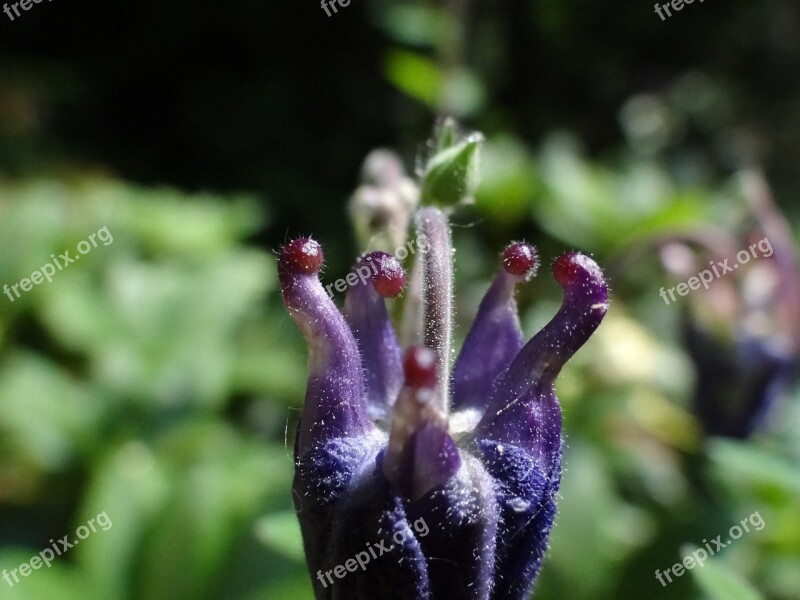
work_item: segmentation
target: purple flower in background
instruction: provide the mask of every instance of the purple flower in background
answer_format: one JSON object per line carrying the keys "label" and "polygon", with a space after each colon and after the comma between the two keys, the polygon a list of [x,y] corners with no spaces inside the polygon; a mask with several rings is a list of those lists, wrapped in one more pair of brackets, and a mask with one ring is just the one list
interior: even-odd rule
{"label": "purple flower in background", "polygon": [[[757,170],[741,173],[743,188],[753,215],[749,236],[738,237],[712,228],[659,241],[662,259],[666,267],[680,279],[707,266],[728,264],[730,273],[713,280],[708,290],[700,290],[689,297],[681,318],[682,339],[696,370],[693,409],[706,435],[746,439],[770,422],[774,409],[787,395],[797,380],[800,363],[800,270],[796,257],[796,245],[788,223],[773,200],[765,179]],[[701,250],[693,253],[689,246],[696,246]]]}
{"label": "purple flower in background", "polygon": [[323,261],[322,247],[310,238],[295,239],[281,250],[278,265],[284,303],[308,342],[309,352],[307,393],[295,444],[296,472],[292,489],[317,599],[523,599],[530,595],[544,555],[555,515],[562,457],[561,412],[553,384],[562,367],[593,333],[607,312],[608,296],[605,280],[596,263],[580,253],[567,253],[555,260],[551,271],[564,293],[561,307],[551,321],[525,344],[514,298],[515,287],[533,275],[539,262],[533,246],[514,242],[503,252],[502,265],[481,304],[475,321],[451,370],[450,359],[453,321],[452,252],[448,220],[440,209],[426,206],[416,213],[418,252],[405,301],[405,322],[414,324],[414,341],[403,355],[383,298],[399,295],[406,277],[397,259],[380,251],[365,255],[356,267],[364,275],[348,288],[343,312],[339,311],[317,277]]}

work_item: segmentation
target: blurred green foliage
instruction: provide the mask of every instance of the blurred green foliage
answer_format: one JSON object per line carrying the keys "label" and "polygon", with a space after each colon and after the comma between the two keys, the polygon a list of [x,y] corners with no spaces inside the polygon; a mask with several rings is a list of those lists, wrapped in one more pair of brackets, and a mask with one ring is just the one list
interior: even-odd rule
{"label": "blurred green foliage", "polygon": [[264,597],[267,587],[275,597],[298,597],[309,592],[297,546],[299,533],[290,503],[291,452],[281,443],[287,420],[286,406],[302,400],[303,360],[300,348],[280,341],[286,317],[264,302],[277,283],[270,254],[241,242],[264,223],[264,212],[248,197],[218,198],[128,186],[102,176],[70,176],[0,185],[0,238],[5,259],[0,267],[3,282],[15,283],[66,250],[77,256],[76,244],[104,226],[114,239],[98,246],[13,302],[4,295],[0,316],[3,344],[0,384],[0,520],[5,549],[0,552],[0,565],[10,570],[59,539],[104,510],[114,525],[107,531],[98,531],[47,571],[36,572],[1,594],[3,598],[130,598]]}
{"label": "blurred green foliage", "polygon": [[[344,275],[357,251],[345,222],[345,197],[356,187],[359,162],[374,145],[396,145],[412,168],[419,142],[437,114],[453,114],[486,134],[475,204],[455,212],[458,337],[464,337],[506,240],[523,237],[537,244],[545,264],[568,247],[592,253],[609,274],[614,297],[608,318],[559,379],[567,445],[559,513],[536,599],[798,600],[800,594],[800,392],[796,386],[772,413],[769,426],[749,441],[704,439],[689,406],[695,377],[678,335],[683,304],[664,306],[657,289],[671,283],[649,242],[659,236],[714,227],[739,233],[750,217],[732,173],[752,163],[765,165],[798,240],[797,184],[798,7],[788,0],[763,3],[733,2],[728,9],[706,3],[661,24],[649,5],[611,6],[587,1],[486,3],[362,2],[330,20],[314,4],[241,2],[221,12],[215,4],[161,3],[140,14],[141,3],[120,2],[114,27],[130,27],[109,39],[109,14],[100,3],[87,3],[77,40],[74,10],[55,5],[25,18],[0,43],[13,48],[0,64],[0,283],[12,285],[105,226],[114,239],[13,301],[0,294],[0,569],[13,569],[104,510],[114,524],[11,588],[0,579],[0,599],[311,599],[290,490],[293,431],[304,390],[305,349],[279,298],[272,251],[289,236],[312,233],[326,246],[326,284]],[[664,589],[654,576],[757,510],[766,523]],[[518,293],[525,332],[536,331],[558,307],[557,287],[544,270]],[[158,185],[163,180],[187,189],[248,189],[248,193],[185,193]]]}

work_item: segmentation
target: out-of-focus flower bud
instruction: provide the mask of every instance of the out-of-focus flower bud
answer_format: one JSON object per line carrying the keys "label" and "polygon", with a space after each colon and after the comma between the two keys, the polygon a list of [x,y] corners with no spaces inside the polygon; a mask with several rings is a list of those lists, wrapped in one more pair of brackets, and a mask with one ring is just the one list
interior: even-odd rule
{"label": "out-of-focus flower bud", "polygon": [[404,245],[411,217],[419,202],[419,189],[412,179],[407,176],[400,158],[391,150],[377,149],[368,155],[362,167],[362,183],[354,192],[349,203],[349,210],[359,244],[366,249],[394,252],[398,248]]}
{"label": "out-of-focus flower bud", "polygon": [[464,202],[470,202],[476,190],[478,182],[480,150],[484,140],[483,135],[476,132],[459,138],[455,123],[450,119],[443,121],[432,143],[433,151],[424,168],[421,190],[422,204],[443,207],[449,207]]}

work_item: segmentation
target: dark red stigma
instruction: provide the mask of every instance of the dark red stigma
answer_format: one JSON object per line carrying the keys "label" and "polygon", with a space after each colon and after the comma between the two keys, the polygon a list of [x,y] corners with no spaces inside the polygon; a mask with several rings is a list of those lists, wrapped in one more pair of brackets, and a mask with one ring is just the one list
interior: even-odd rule
{"label": "dark red stigma", "polygon": [[502,263],[504,268],[507,273],[518,276],[526,277],[534,273],[538,265],[538,259],[536,249],[531,245],[524,242],[512,242],[505,250],[502,257]]}
{"label": "dark red stigma", "polygon": [[578,261],[579,254],[574,252],[569,252],[558,257],[554,263],[552,268],[554,277],[561,285],[567,285],[575,279],[581,269],[581,266]]}
{"label": "dark red stigma", "polygon": [[363,261],[370,267],[373,272],[371,279],[374,288],[379,295],[385,298],[393,298],[399,295],[405,287],[406,281],[406,274],[400,263],[396,258],[389,254],[384,252],[375,252],[368,254]]}
{"label": "dark red stigma", "polygon": [[310,238],[297,238],[284,246],[281,252],[280,259],[281,265],[290,272],[297,273],[310,274],[319,271],[324,259],[324,256],[321,245],[316,241]]}
{"label": "dark red stigma", "polygon": [[434,351],[424,346],[412,346],[407,351],[404,360],[405,383],[407,387],[420,388],[426,387],[431,388],[436,386],[436,355]]}

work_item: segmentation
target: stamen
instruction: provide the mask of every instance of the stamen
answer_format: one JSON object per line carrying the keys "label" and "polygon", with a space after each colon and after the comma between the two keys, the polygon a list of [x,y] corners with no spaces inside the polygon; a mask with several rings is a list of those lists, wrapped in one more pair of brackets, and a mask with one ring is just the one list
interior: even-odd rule
{"label": "stamen", "polygon": [[438,379],[436,405],[446,415],[448,408],[450,368],[450,355],[452,324],[452,301],[453,259],[449,225],[446,217],[439,209],[428,207],[419,211],[416,219],[420,237],[424,236],[427,243],[423,245],[421,255],[423,274],[423,344],[435,352]]}
{"label": "stamen", "polygon": [[405,384],[394,407],[390,437],[383,464],[383,470],[388,480],[405,495],[414,500],[420,497],[437,485],[443,484],[457,472],[461,462],[456,445],[447,432],[447,415],[436,407],[437,386],[436,367],[436,354],[426,347],[411,347],[404,358]]}

